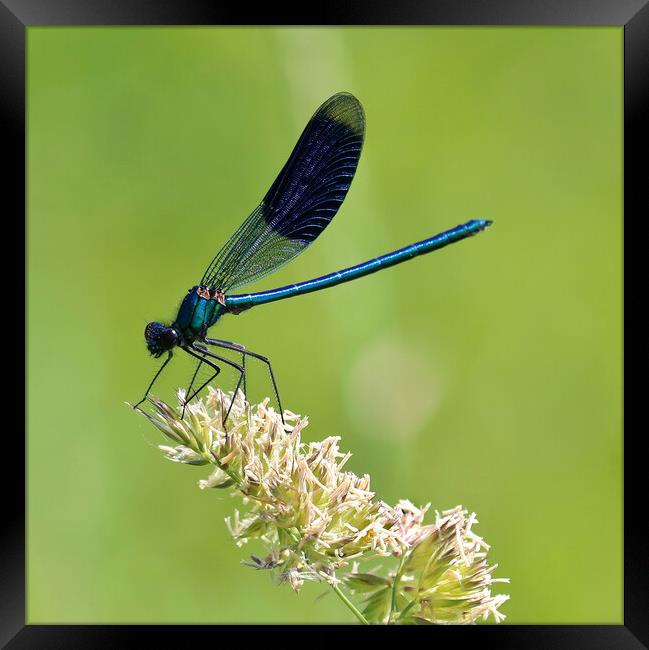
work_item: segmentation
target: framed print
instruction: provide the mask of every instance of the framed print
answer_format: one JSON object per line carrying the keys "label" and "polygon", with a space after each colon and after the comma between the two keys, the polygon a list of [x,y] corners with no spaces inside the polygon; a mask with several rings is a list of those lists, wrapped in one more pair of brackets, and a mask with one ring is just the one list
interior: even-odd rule
{"label": "framed print", "polygon": [[324,15],[291,15],[279,6],[252,26],[240,10],[209,7],[204,3],[3,2],[0,6],[3,125],[11,214],[25,214],[25,485],[11,476],[2,554],[2,642],[8,647],[113,647],[139,634],[163,634],[167,643],[214,634],[211,625],[328,624],[435,624],[433,634],[463,634],[456,623],[480,624],[478,633],[504,647],[647,648],[646,562],[637,513],[641,512],[640,433],[630,425],[624,391],[624,262],[644,180],[649,47],[647,2],[477,3],[333,4]]}

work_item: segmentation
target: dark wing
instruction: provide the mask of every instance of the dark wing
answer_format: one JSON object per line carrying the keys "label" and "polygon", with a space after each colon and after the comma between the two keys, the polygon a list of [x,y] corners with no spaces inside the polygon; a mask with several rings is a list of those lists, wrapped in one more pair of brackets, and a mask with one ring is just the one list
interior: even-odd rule
{"label": "dark wing", "polygon": [[352,181],[362,149],[365,124],[362,106],[352,94],[338,93],[323,103],[309,121],[288,160],[260,204],[229,239],[210,264],[201,281],[201,285],[227,292],[263,277],[294,258],[316,239],[334,217],[345,197]]}

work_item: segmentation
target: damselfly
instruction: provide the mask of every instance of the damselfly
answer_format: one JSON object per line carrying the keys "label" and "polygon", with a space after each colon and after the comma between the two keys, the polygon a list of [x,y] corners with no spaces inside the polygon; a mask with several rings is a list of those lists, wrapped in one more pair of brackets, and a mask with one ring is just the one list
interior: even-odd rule
{"label": "damselfly", "polygon": [[[492,224],[489,220],[475,219],[429,238],[357,265],[310,280],[257,293],[235,294],[231,292],[267,275],[297,256],[317,238],[332,220],[344,199],[353,179],[363,145],[365,122],[363,109],[359,101],[350,93],[337,93],[320,106],[308,123],[284,167],[262,201],[214,257],[199,283],[187,291],[175,319],[170,325],[152,321],[145,328],[146,345],[156,359],[166,353],[167,357],[136,407],[146,399],[157,378],[172,358],[176,346],[196,359],[198,363],[185,398],[185,405],[204,389],[221,371],[220,364],[230,365],[239,373],[235,394],[243,383],[245,394],[246,356],[254,357],[267,365],[280,411],[282,411],[278,388],[270,361],[264,356],[246,349],[243,345],[206,336],[208,331],[224,314],[238,314],[252,307],[334,286],[400,263],[476,234]],[[209,378],[191,393],[202,363],[211,369]],[[218,348],[241,353],[241,363],[237,363],[217,353]]]}

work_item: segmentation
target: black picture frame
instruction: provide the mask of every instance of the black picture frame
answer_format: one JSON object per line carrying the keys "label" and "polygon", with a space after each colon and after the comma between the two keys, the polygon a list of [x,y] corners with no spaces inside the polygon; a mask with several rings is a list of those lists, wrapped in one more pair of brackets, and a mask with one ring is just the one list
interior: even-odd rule
{"label": "black picture frame", "polygon": [[[648,179],[646,160],[649,107],[649,0],[395,0],[331,1],[303,9],[271,3],[256,9],[252,17],[245,6],[226,6],[216,2],[171,0],[0,0],[0,118],[4,162],[4,224],[20,223],[20,214],[25,215],[25,60],[26,28],[38,25],[201,25],[254,24],[287,25],[321,24],[354,25],[428,24],[433,25],[613,25],[624,26],[624,181],[625,264],[631,260],[629,231],[639,240],[638,226],[641,222],[641,194]],[[445,626],[426,627],[434,643],[444,638],[466,637],[501,648],[550,648],[625,649],[649,647],[649,590],[645,541],[642,531],[647,490],[643,477],[642,432],[630,425],[628,406],[636,402],[625,399],[624,474],[624,623],[619,625],[519,625],[481,626],[450,630]],[[212,626],[121,626],[25,625],[25,509],[24,478],[18,461],[13,470],[0,472],[4,484],[0,563],[0,646],[10,648],[116,648],[130,642],[158,643],[156,636],[167,645],[200,641],[219,643]],[[637,383],[626,381],[625,392],[641,389]],[[639,362],[625,357],[625,373]],[[12,331],[12,349],[21,349],[16,334]],[[625,324],[625,342],[630,340],[630,319]],[[16,239],[24,239],[24,230],[16,230]],[[13,286],[6,287],[10,296],[17,292]],[[309,642],[292,637],[291,644]],[[602,525],[607,525],[606,513],[602,511]]]}

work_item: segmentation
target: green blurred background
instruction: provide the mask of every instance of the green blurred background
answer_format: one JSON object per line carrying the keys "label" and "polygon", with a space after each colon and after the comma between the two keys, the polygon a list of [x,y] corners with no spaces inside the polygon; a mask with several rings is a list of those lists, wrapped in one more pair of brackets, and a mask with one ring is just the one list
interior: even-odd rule
{"label": "green blurred background", "polygon": [[[620,623],[622,619],[621,293],[622,285],[622,28],[29,28],[28,33],[28,622],[351,622],[343,605],[321,586],[307,584],[299,596],[239,562],[260,549],[235,547],[222,520],[240,503],[196,486],[207,470],[169,463],[156,450],[162,436],[123,403],[139,399],[159,364],[146,352],[142,331],[149,320],[171,320],[185,291],[199,280],[212,255],[265,194],[315,108],[334,91],[352,91],[363,103],[367,118],[366,144],[351,191],[333,224],[310,251],[251,289],[259,290],[324,274],[419,240],[475,217],[493,218],[493,228],[475,238],[357,282],[224,318],[213,332],[271,357],[286,407],[310,417],[307,440],[342,434],[342,446],[355,452],[348,468],[370,474],[379,497],[393,503],[402,497],[443,510],[461,503],[478,514],[477,532],[485,537],[511,600],[502,607],[509,623]],[[188,381],[193,367],[179,355],[157,391],[163,398]],[[250,398],[258,401],[271,391],[262,365],[251,368]]]}

